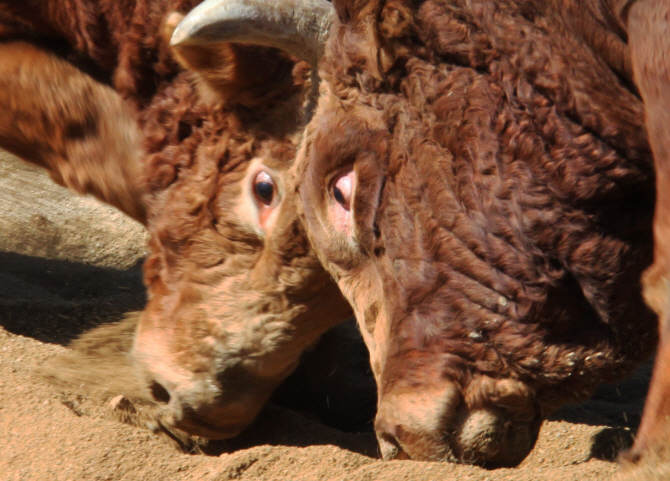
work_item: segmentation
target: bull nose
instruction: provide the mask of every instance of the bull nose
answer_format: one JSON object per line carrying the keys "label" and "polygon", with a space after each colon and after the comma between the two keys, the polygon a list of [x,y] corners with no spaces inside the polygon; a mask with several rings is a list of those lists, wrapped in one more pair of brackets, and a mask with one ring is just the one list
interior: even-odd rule
{"label": "bull nose", "polygon": [[454,452],[462,462],[483,465],[490,467],[512,467],[518,465],[530,453],[536,442],[541,424],[541,419],[539,415],[529,421],[515,419],[504,410],[495,409],[479,409],[468,412],[464,421],[460,426],[454,441]]}
{"label": "bull nose", "polygon": [[[395,412],[396,416],[386,418],[378,416],[375,422],[375,429],[382,457],[386,460],[403,459],[434,461],[452,461],[489,467],[509,467],[518,465],[530,452],[535,443],[541,422],[515,419],[503,410],[495,409],[481,409],[470,411],[463,405],[457,411],[433,424],[419,423],[416,417],[406,424],[394,422],[403,409],[399,407]],[[412,405],[407,406],[413,414]],[[403,419],[409,419],[409,415],[404,415]]]}
{"label": "bull nose", "polygon": [[445,429],[454,418],[454,414],[461,402],[460,390],[455,383],[438,378],[432,385],[413,388],[402,385],[383,394],[378,403],[378,411],[375,420],[375,429],[383,459],[405,459],[438,461],[449,459],[450,450],[445,435]]}
{"label": "bull nose", "polygon": [[152,396],[154,400],[161,404],[167,404],[171,401],[171,396],[166,388],[159,382],[154,380],[150,384],[149,388]]}
{"label": "bull nose", "polygon": [[416,426],[405,426],[401,424],[394,423],[390,420],[378,417],[375,422],[375,429],[381,454],[384,460],[419,460],[440,461],[448,459],[448,447],[444,440],[437,433],[420,430],[415,430]]}
{"label": "bull nose", "polygon": [[[387,460],[403,460],[410,459],[409,457],[402,448],[396,435],[389,432],[385,428],[376,427],[378,443],[381,453],[382,459]],[[394,428],[392,431],[396,431]]]}
{"label": "bull nose", "polygon": [[[232,411],[229,406],[222,406],[214,402],[187,402],[181,394],[175,389],[169,389],[171,384],[154,379],[150,383],[150,391],[155,401],[162,405],[162,419],[168,425],[183,431],[189,434],[215,440],[235,437],[254,419],[245,412]],[[186,398],[190,397],[187,393]]]}

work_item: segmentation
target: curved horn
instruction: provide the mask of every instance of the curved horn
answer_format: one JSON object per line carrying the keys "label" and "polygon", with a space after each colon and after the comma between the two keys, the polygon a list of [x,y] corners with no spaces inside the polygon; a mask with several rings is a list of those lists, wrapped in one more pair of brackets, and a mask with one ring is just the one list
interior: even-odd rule
{"label": "curved horn", "polygon": [[232,42],[247,43],[278,48],[308,62],[312,65],[316,65],[323,52],[332,20],[335,14],[332,4],[325,0],[206,0],[187,14],[174,31],[171,41],[172,46],[199,45],[220,42]]}

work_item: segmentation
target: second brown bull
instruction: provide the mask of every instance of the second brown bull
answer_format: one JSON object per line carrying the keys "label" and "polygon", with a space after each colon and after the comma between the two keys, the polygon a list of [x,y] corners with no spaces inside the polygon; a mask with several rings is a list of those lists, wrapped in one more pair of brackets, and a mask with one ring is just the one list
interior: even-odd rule
{"label": "second brown bull", "polygon": [[[639,277],[652,260],[652,218],[655,200],[653,159],[645,127],[645,107],[635,87],[634,68],[627,42],[628,12],[646,8],[644,3],[545,1],[333,0],[337,17],[320,63],[321,93],[314,116],[307,127],[287,199],[295,196],[312,245],[354,309],[370,353],[379,394],[375,426],[384,457],[464,461],[492,466],[518,464],[534,446],[543,419],[561,405],[588,398],[599,383],[622,377],[654,351],[657,321],[642,299]],[[185,20],[179,42],[203,42],[231,32],[217,17],[233,2],[207,1],[209,15]],[[245,40],[268,44],[267,35],[246,32]]]}

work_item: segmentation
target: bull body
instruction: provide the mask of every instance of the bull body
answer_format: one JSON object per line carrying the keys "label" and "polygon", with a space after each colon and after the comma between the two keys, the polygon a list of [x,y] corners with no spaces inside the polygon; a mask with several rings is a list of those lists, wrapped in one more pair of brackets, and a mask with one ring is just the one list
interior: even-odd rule
{"label": "bull body", "polygon": [[656,178],[656,200],[654,222],[654,261],[643,277],[643,290],[645,299],[659,317],[659,344],[653,376],[640,427],[631,454],[632,458],[651,457],[652,462],[668,458],[667,448],[670,437],[670,344],[667,339],[670,328],[670,293],[667,288],[670,272],[670,201],[668,197],[670,182],[670,101],[670,6],[666,1],[639,1],[629,7],[627,14],[635,80],[645,104],[647,128],[651,147],[653,152]]}

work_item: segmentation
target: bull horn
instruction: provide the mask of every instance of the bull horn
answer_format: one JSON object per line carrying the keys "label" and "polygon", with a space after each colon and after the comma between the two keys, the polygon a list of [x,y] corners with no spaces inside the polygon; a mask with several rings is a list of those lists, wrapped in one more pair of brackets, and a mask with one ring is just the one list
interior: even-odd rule
{"label": "bull horn", "polygon": [[322,54],[331,24],[335,13],[332,4],[325,0],[206,0],[187,14],[174,31],[171,40],[171,45],[176,46],[201,45],[210,43],[227,42],[247,43],[278,48],[315,66]]}

